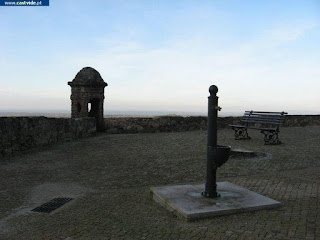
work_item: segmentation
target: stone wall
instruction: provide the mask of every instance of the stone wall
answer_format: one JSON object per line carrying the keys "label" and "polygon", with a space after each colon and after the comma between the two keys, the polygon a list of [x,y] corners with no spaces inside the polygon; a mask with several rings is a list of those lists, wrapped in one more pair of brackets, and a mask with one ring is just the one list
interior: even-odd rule
{"label": "stone wall", "polygon": [[[206,130],[207,126],[207,117],[202,116],[196,117],[163,116],[159,117],[145,117],[141,118],[137,117],[111,118],[105,118],[105,124],[107,129],[107,133],[113,134],[130,133],[143,133],[166,132],[179,132],[183,131]],[[285,122],[284,127],[307,126],[313,125],[320,126],[320,115],[288,115]],[[218,128],[226,128],[230,124],[241,124],[240,117],[218,117]]]}
{"label": "stone wall", "polygon": [[[77,119],[61,118],[31,117],[0,117],[0,157],[10,155],[13,153],[34,148],[48,145],[59,142],[68,141],[79,138],[89,136],[96,132],[96,123],[95,118],[75,118]],[[206,130],[207,126],[207,117],[200,116],[196,117],[162,116],[160,117],[148,117],[141,118],[137,117],[109,118],[105,118],[106,128],[106,132],[110,134],[133,133],[175,132],[202,130]],[[320,126],[320,115],[288,115],[283,127],[308,126]],[[226,128],[230,124],[239,124],[241,117],[218,117],[218,128]]]}
{"label": "stone wall", "polygon": [[73,119],[61,118],[31,117],[0,117],[0,157],[10,155],[15,152],[26,150],[37,147],[48,145],[59,142],[67,141],[91,135],[96,131],[96,123],[95,118],[77,118]]}
{"label": "stone wall", "polygon": [[320,115],[288,115],[286,118],[284,125],[285,127],[289,127],[300,126],[300,127],[307,126],[320,126]]}

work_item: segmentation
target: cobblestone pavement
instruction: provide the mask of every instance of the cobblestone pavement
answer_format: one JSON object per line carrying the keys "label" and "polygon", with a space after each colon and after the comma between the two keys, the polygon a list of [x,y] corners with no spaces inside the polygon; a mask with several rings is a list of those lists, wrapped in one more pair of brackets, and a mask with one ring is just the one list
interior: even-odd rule
{"label": "cobblestone pavement", "polygon": [[[228,181],[284,203],[282,208],[219,217],[187,223],[151,200],[149,190],[151,186],[174,184],[204,183],[206,168],[206,132],[201,131],[193,132],[113,135],[101,134],[93,137],[36,150],[13,157],[0,160],[0,239],[179,239],[320,239],[320,126],[310,127],[282,128],[280,137],[284,144],[275,146],[264,146],[263,135],[257,131],[251,131],[252,140],[244,141],[234,141],[232,129],[219,129],[218,144],[231,145],[233,149],[243,149],[270,153],[271,156],[263,158],[232,158],[218,170],[218,181]],[[30,210],[58,196],[73,197],[71,202],[51,213],[35,213]]]}

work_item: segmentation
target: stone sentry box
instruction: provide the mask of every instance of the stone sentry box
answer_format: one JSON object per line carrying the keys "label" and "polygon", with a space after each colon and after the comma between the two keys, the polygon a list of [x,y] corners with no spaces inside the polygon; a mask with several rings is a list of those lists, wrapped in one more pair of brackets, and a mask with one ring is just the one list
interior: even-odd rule
{"label": "stone sentry box", "polygon": [[103,106],[104,102],[104,88],[108,85],[102,78],[99,72],[94,69],[90,67],[85,67],[78,72],[73,81],[67,83],[71,86],[71,116],[72,118],[95,117],[96,123],[97,131],[105,131],[104,122]]}

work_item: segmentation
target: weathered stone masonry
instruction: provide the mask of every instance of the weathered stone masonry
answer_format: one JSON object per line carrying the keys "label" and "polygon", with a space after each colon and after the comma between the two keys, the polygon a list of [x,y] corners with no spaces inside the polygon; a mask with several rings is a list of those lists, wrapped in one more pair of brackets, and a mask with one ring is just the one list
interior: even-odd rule
{"label": "weathered stone masonry", "polygon": [[[111,134],[132,133],[143,133],[166,132],[180,132],[184,131],[207,130],[207,117],[203,116],[186,117],[174,116],[162,116],[160,117],[146,117],[106,118],[105,121],[106,128],[106,132]],[[315,126],[320,126],[320,115],[288,115],[284,124],[283,127],[292,127]],[[229,124],[239,124],[241,117],[218,117],[218,129],[223,128],[227,128]]]}
{"label": "weathered stone masonry", "polygon": [[[31,117],[0,117],[0,157],[8,155],[20,151],[48,145],[59,142],[67,141],[83,137],[89,136],[96,132],[96,118],[71,118],[73,119],[61,118]],[[184,117],[160,116],[162,117],[137,118],[139,117],[113,118],[108,118],[104,119],[106,124],[106,132],[110,134],[133,133],[175,132],[189,131],[206,130],[207,126],[207,118],[202,116],[198,117]],[[284,127],[320,126],[320,115],[288,115]],[[230,124],[235,124],[240,122],[240,117],[220,117],[218,120],[218,128],[226,128]]]}
{"label": "weathered stone masonry", "polygon": [[[85,67],[77,73],[76,77],[72,81],[67,84],[71,86],[71,118],[93,117],[96,119],[97,131],[104,131],[103,108],[104,98],[104,89],[108,84],[104,82],[99,72],[94,69],[90,67]],[[91,109],[88,109],[90,105]]]}
{"label": "weathered stone masonry", "polygon": [[83,137],[89,136],[96,132],[96,122],[94,118],[79,118],[75,119],[57,118],[35,117],[0,117],[0,157],[7,156],[20,151],[48,145],[59,142],[62,142],[72,140]]}

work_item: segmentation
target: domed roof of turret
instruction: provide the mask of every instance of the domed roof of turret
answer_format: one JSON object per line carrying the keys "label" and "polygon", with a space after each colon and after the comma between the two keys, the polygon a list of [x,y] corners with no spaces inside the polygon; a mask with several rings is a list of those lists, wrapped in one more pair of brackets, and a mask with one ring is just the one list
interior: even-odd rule
{"label": "domed roof of turret", "polygon": [[75,85],[102,85],[107,86],[107,83],[105,83],[101,76],[99,72],[93,68],[89,67],[84,67],[79,71],[75,77],[72,82],[69,82],[69,86],[70,84]]}

